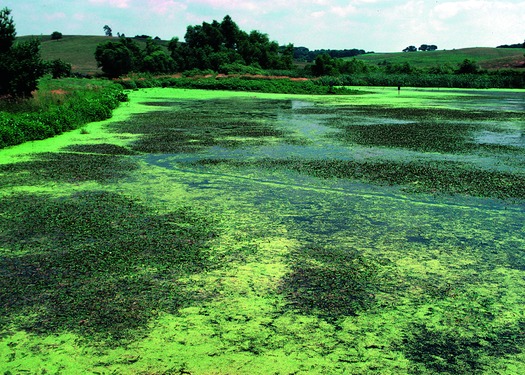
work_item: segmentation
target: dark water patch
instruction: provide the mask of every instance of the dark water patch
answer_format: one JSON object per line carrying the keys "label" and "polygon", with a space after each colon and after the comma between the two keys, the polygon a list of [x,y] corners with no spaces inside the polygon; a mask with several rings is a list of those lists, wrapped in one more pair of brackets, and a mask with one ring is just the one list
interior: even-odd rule
{"label": "dark water patch", "polygon": [[503,147],[504,146],[510,147],[521,150],[522,152],[525,147],[525,134],[524,130],[519,129],[511,130],[502,130],[498,131],[485,129],[475,133],[475,141],[477,144],[491,146]]}
{"label": "dark water patch", "polygon": [[424,245],[429,245],[431,242],[431,240],[421,235],[410,235],[412,236],[407,236],[406,240],[410,243],[414,243]]}
{"label": "dark water patch", "polygon": [[511,119],[524,120],[525,114],[519,110],[515,111],[487,110],[467,110],[455,108],[433,107],[422,107],[418,106],[410,107],[396,107],[372,105],[368,106],[356,105],[350,106],[320,106],[306,107],[298,109],[299,113],[315,115],[332,115],[336,118],[352,117],[356,115],[369,117],[394,119],[408,121],[412,121],[424,119],[433,120],[452,120],[475,121],[498,120],[507,120]]}
{"label": "dark water patch", "polygon": [[[424,152],[469,153],[480,149],[479,132],[505,132],[513,129],[507,129],[525,120],[525,114],[521,112],[466,110],[439,108],[406,107],[402,108],[379,106],[311,106],[298,109],[296,113],[301,113],[306,117],[317,117],[319,122],[340,130],[340,132],[329,133],[325,135],[340,142],[378,147],[401,148]],[[505,144],[500,143],[499,151],[514,151],[515,144]],[[501,146],[510,146],[508,150]],[[497,129],[503,125],[503,129]]]}
{"label": "dark water patch", "polygon": [[196,165],[212,165],[225,164],[237,167],[256,166],[268,169],[287,169],[326,179],[338,178],[347,179],[356,179],[368,182],[402,186],[410,191],[417,192],[455,194],[489,197],[504,199],[512,198],[525,199],[525,176],[521,174],[500,171],[475,169],[464,163],[446,161],[438,162],[429,161],[413,162],[383,161],[324,160],[290,159],[271,159],[267,158],[255,161],[243,162],[224,159],[205,159],[197,161]]}
{"label": "dark water patch", "polygon": [[[500,92],[492,90],[482,91],[438,89],[441,93],[462,94],[465,96],[454,97],[440,101],[431,102],[431,104],[437,105],[441,105],[445,104],[453,109],[468,110],[497,111],[520,112],[525,111],[525,98],[522,92],[502,91]],[[428,90],[420,89],[417,91],[435,91],[435,89]]]}
{"label": "dark water patch", "polygon": [[364,258],[353,249],[342,249],[322,247],[310,245],[302,248],[290,256],[290,266],[291,270],[282,280],[280,290],[286,297],[288,301],[288,308],[304,313],[318,315],[329,320],[336,319],[346,316],[353,316],[369,308],[373,305],[375,298],[374,294],[377,288],[377,266]]}
{"label": "dark water patch", "polygon": [[478,331],[473,335],[462,334],[453,330],[444,330],[418,323],[411,326],[410,331],[404,338],[400,348],[410,360],[416,364],[409,369],[411,374],[439,373],[444,374],[483,374],[485,367],[498,357],[505,357],[522,353],[525,337],[522,333],[525,327],[525,322],[519,321],[503,328],[487,328]]}
{"label": "dark water patch", "polygon": [[47,182],[59,182],[74,183],[90,181],[105,182],[112,182],[125,177],[131,172],[138,168],[137,163],[131,159],[114,155],[68,153],[69,152],[62,152],[58,153],[44,153],[35,155],[35,160],[9,164],[0,165],[0,173],[2,177],[0,180],[0,186],[27,185],[36,185]]}
{"label": "dark water patch", "polygon": [[436,107],[403,107],[369,106],[355,106],[350,107],[337,107],[337,113],[354,112],[379,117],[383,117],[407,120],[434,119],[445,120],[481,121],[494,120],[508,120],[511,118],[525,120],[525,114],[521,111],[481,110],[467,110],[450,108]]}
{"label": "dark water patch", "polygon": [[345,124],[339,125],[334,121],[330,122],[335,125],[342,128],[343,132],[334,135],[335,138],[347,142],[367,146],[394,147],[426,152],[467,152],[477,147],[471,141],[471,133],[475,129],[470,123],[451,123],[444,121],[427,121],[423,120],[415,123],[389,124],[363,125]]}
{"label": "dark water patch", "polygon": [[411,373],[416,374],[421,374],[421,370],[433,371],[437,373],[456,374],[474,374],[482,372],[483,365],[480,361],[480,350],[482,345],[479,339],[462,337],[451,333],[437,331],[436,329],[429,329],[424,325],[418,324],[413,326],[410,335],[406,337],[403,342],[403,348],[406,356],[411,360],[422,365],[423,369],[413,368]]}
{"label": "dark water patch", "polygon": [[126,147],[116,145],[114,144],[103,143],[99,144],[82,144],[70,145],[62,149],[66,151],[85,153],[91,153],[109,155],[136,155],[136,152],[133,151]]}
{"label": "dark water patch", "polygon": [[262,145],[277,139],[283,140],[287,142],[301,142],[290,133],[276,127],[274,120],[277,118],[279,111],[290,111],[291,105],[289,101],[237,100],[210,100],[208,101],[188,101],[183,107],[179,107],[174,111],[151,112],[137,115],[123,123],[115,123],[110,125],[111,131],[139,134],[144,135],[131,146],[135,151],[155,153],[190,153],[200,152],[210,147],[217,146],[233,148]]}
{"label": "dark water patch", "polygon": [[165,101],[154,103],[147,103],[153,106],[172,107],[174,111],[187,112],[206,118],[215,118],[218,116],[229,118],[244,118],[248,117],[261,120],[268,119],[275,119],[278,113],[285,111],[289,111],[297,105],[292,100],[284,99],[283,100],[250,98],[242,98],[237,98],[215,99],[197,100]]}
{"label": "dark water patch", "polygon": [[[435,108],[391,108],[375,107],[363,108],[340,109],[338,113],[345,114],[329,121],[330,125],[340,128],[344,131],[342,138],[346,141],[369,146],[398,147],[427,152],[469,152],[477,148],[477,144],[474,140],[474,132],[484,131],[492,131],[494,126],[490,121],[505,120],[514,117],[523,120],[525,116],[521,113],[511,113],[491,111],[465,111]],[[353,113],[356,113],[377,119],[378,123],[371,126],[354,120]],[[397,121],[380,122],[383,118]]]}
{"label": "dark water patch", "polygon": [[208,241],[215,235],[213,222],[194,210],[185,206],[162,215],[131,197],[100,191],[80,193],[61,198],[32,194],[17,194],[0,199],[0,242],[4,245],[0,257],[0,326],[46,334],[70,330],[82,335],[105,339],[131,338],[136,330],[142,328],[159,312],[173,312],[193,299],[177,280],[180,276],[205,270],[213,266],[208,259]]}

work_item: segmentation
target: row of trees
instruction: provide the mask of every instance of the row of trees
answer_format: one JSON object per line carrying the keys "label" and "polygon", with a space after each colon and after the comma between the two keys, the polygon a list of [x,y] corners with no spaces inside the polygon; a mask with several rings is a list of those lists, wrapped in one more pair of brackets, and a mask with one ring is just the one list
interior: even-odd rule
{"label": "row of trees", "polygon": [[369,66],[365,62],[356,59],[346,60],[338,58],[334,58],[327,54],[323,54],[317,56],[312,64],[306,67],[306,69],[310,70],[311,74],[315,76],[334,76],[344,74],[354,74],[367,73],[369,70]]}
{"label": "row of trees", "polygon": [[497,46],[496,48],[525,48],[525,40],[523,43],[507,44]]}
{"label": "row of trees", "polygon": [[400,63],[392,63],[386,60],[375,67],[367,64],[363,61],[355,59],[348,60],[332,58],[327,54],[317,56],[313,64],[307,66],[313,76],[333,76],[383,72],[387,74],[437,74],[441,75],[450,74],[477,74],[482,72],[480,67],[474,60],[466,59],[460,63],[455,67],[449,64],[437,65],[424,70],[416,68],[408,62]]}
{"label": "row of trees", "polygon": [[152,39],[147,40],[146,47],[144,50],[135,42],[131,38],[122,37],[115,41],[108,41],[97,46],[95,56],[98,64],[102,69],[104,73],[111,77],[117,77],[132,72],[141,72],[164,73],[175,71],[176,67],[175,63],[171,57],[156,43]]}
{"label": "row of trees", "polygon": [[362,54],[371,53],[361,49],[352,49],[334,50],[330,49],[310,50],[305,47],[294,47],[294,59],[300,61],[311,62],[315,60],[317,56],[327,54],[333,58],[337,58],[354,57]]}
{"label": "row of trees", "polygon": [[403,52],[417,52],[418,50],[421,51],[434,51],[438,49],[439,48],[435,45],[431,45],[423,44],[418,48],[416,48],[416,47],[412,45],[407,47],[404,50],[403,48]]}
{"label": "row of trees", "polygon": [[176,37],[169,42],[166,50],[154,40],[148,38],[145,49],[141,49],[131,38],[120,37],[118,41],[106,41],[97,47],[95,55],[98,64],[107,75],[114,77],[133,72],[141,72],[164,73],[184,71],[194,69],[220,71],[226,66],[234,64],[264,69],[291,69],[293,64],[293,45],[281,47],[274,41],[270,41],[268,35],[255,30],[248,33],[240,29],[230,16],[225,16],[222,22],[213,21],[212,23],[203,22],[202,25],[188,26],[183,43]]}

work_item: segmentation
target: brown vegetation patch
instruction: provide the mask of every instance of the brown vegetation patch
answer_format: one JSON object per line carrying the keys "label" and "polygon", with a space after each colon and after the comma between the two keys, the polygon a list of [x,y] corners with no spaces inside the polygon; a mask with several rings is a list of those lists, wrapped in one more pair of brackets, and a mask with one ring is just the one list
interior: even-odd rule
{"label": "brown vegetation patch", "polygon": [[56,95],[64,95],[68,93],[68,92],[62,89],[54,89],[56,90],[51,90],[50,93]]}

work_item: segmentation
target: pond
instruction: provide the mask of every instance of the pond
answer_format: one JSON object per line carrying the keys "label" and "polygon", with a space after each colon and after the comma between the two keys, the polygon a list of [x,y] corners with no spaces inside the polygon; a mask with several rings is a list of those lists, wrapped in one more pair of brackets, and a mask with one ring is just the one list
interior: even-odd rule
{"label": "pond", "polygon": [[[525,214],[524,95],[514,91],[425,90],[369,88],[368,94],[346,97],[319,97],[161,89],[130,92],[131,103],[118,109],[114,121],[90,125],[89,134],[71,134],[34,144],[30,159],[25,148],[0,151],[12,161],[1,165],[3,191],[0,215],[5,218],[2,252],[6,292],[0,354],[5,371],[62,372],[80,368],[84,373],[301,374],[433,374],[437,373],[472,374],[519,373],[525,366],[525,295]],[[29,291],[34,294],[24,302],[12,302]],[[39,225],[46,214],[59,218]]]}

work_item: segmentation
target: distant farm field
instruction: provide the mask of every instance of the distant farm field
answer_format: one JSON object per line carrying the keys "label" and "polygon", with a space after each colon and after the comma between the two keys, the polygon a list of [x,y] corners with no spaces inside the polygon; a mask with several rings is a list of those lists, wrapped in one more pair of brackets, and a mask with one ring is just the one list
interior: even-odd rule
{"label": "distant farm field", "polygon": [[373,88],[348,96],[285,95],[178,89],[133,90],[110,119],[56,137],[0,150],[0,369],[3,373],[184,374],[305,374],[459,374],[464,375],[521,374],[525,366],[525,280],[525,101],[521,90],[474,90]]}
{"label": "distant farm field", "polygon": [[[59,59],[72,64],[72,70],[79,73],[90,74],[101,72],[97,65],[95,58],[95,52],[97,45],[111,39],[104,36],[72,36],[64,35],[62,39],[58,40],[51,40],[50,36],[34,36],[41,39],[41,46],[42,58],[45,60],[52,60]],[[31,36],[20,37],[19,40],[23,40],[31,38]]]}
{"label": "distant farm field", "polygon": [[[27,40],[31,38],[37,38],[41,40],[41,46],[42,58],[45,60],[51,60],[60,59],[71,64],[73,72],[88,74],[93,74],[102,72],[97,66],[95,58],[95,52],[98,45],[109,40],[118,40],[117,37],[95,36],[84,36],[64,35],[62,39],[52,41],[50,36],[24,36],[17,39],[20,40]],[[145,39],[134,39],[141,45],[145,45]]]}
{"label": "distant farm field", "polygon": [[[356,58],[376,65],[388,61],[392,63],[401,63],[408,62],[417,68],[429,68],[437,65],[450,64],[453,68],[466,59],[475,60],[483,69],[523,68],[525,64],[525,49],[495,48],[467,48],[454,50],[439,50],[430,52],[396,53],[376,53],[356,56]],[[87,74],[102,73],[97,65],[94,55],[97,45],[111,39],[104,36],[74,36],[66,35],[58,41],[51,40],[50,36],[34,36],[42,40],[42,57],[46,60],[60,59],[72,64],[74,72]],[[145,39],[135,39],[139,44],[145,44]],[[32,36],[19,37],[19,40],[26,40]],[[160,41],[160,45],[166,45],[167,41]]]}
{"label": "distant farm field", "polygon": [[429,68],[438,65],[450,64],[453,68],[466,59],[473,60],[477,62],[482,68],[487,69],[518,68],[525,66],[525,49],[505,48],[465,48],[461,49],[411,52],[385,53],[377,53],[361,55],[355,58],[371,63],[376,64],[382,63],[385,61],[398,64],[408,62],[415,67],[422,68]]}

